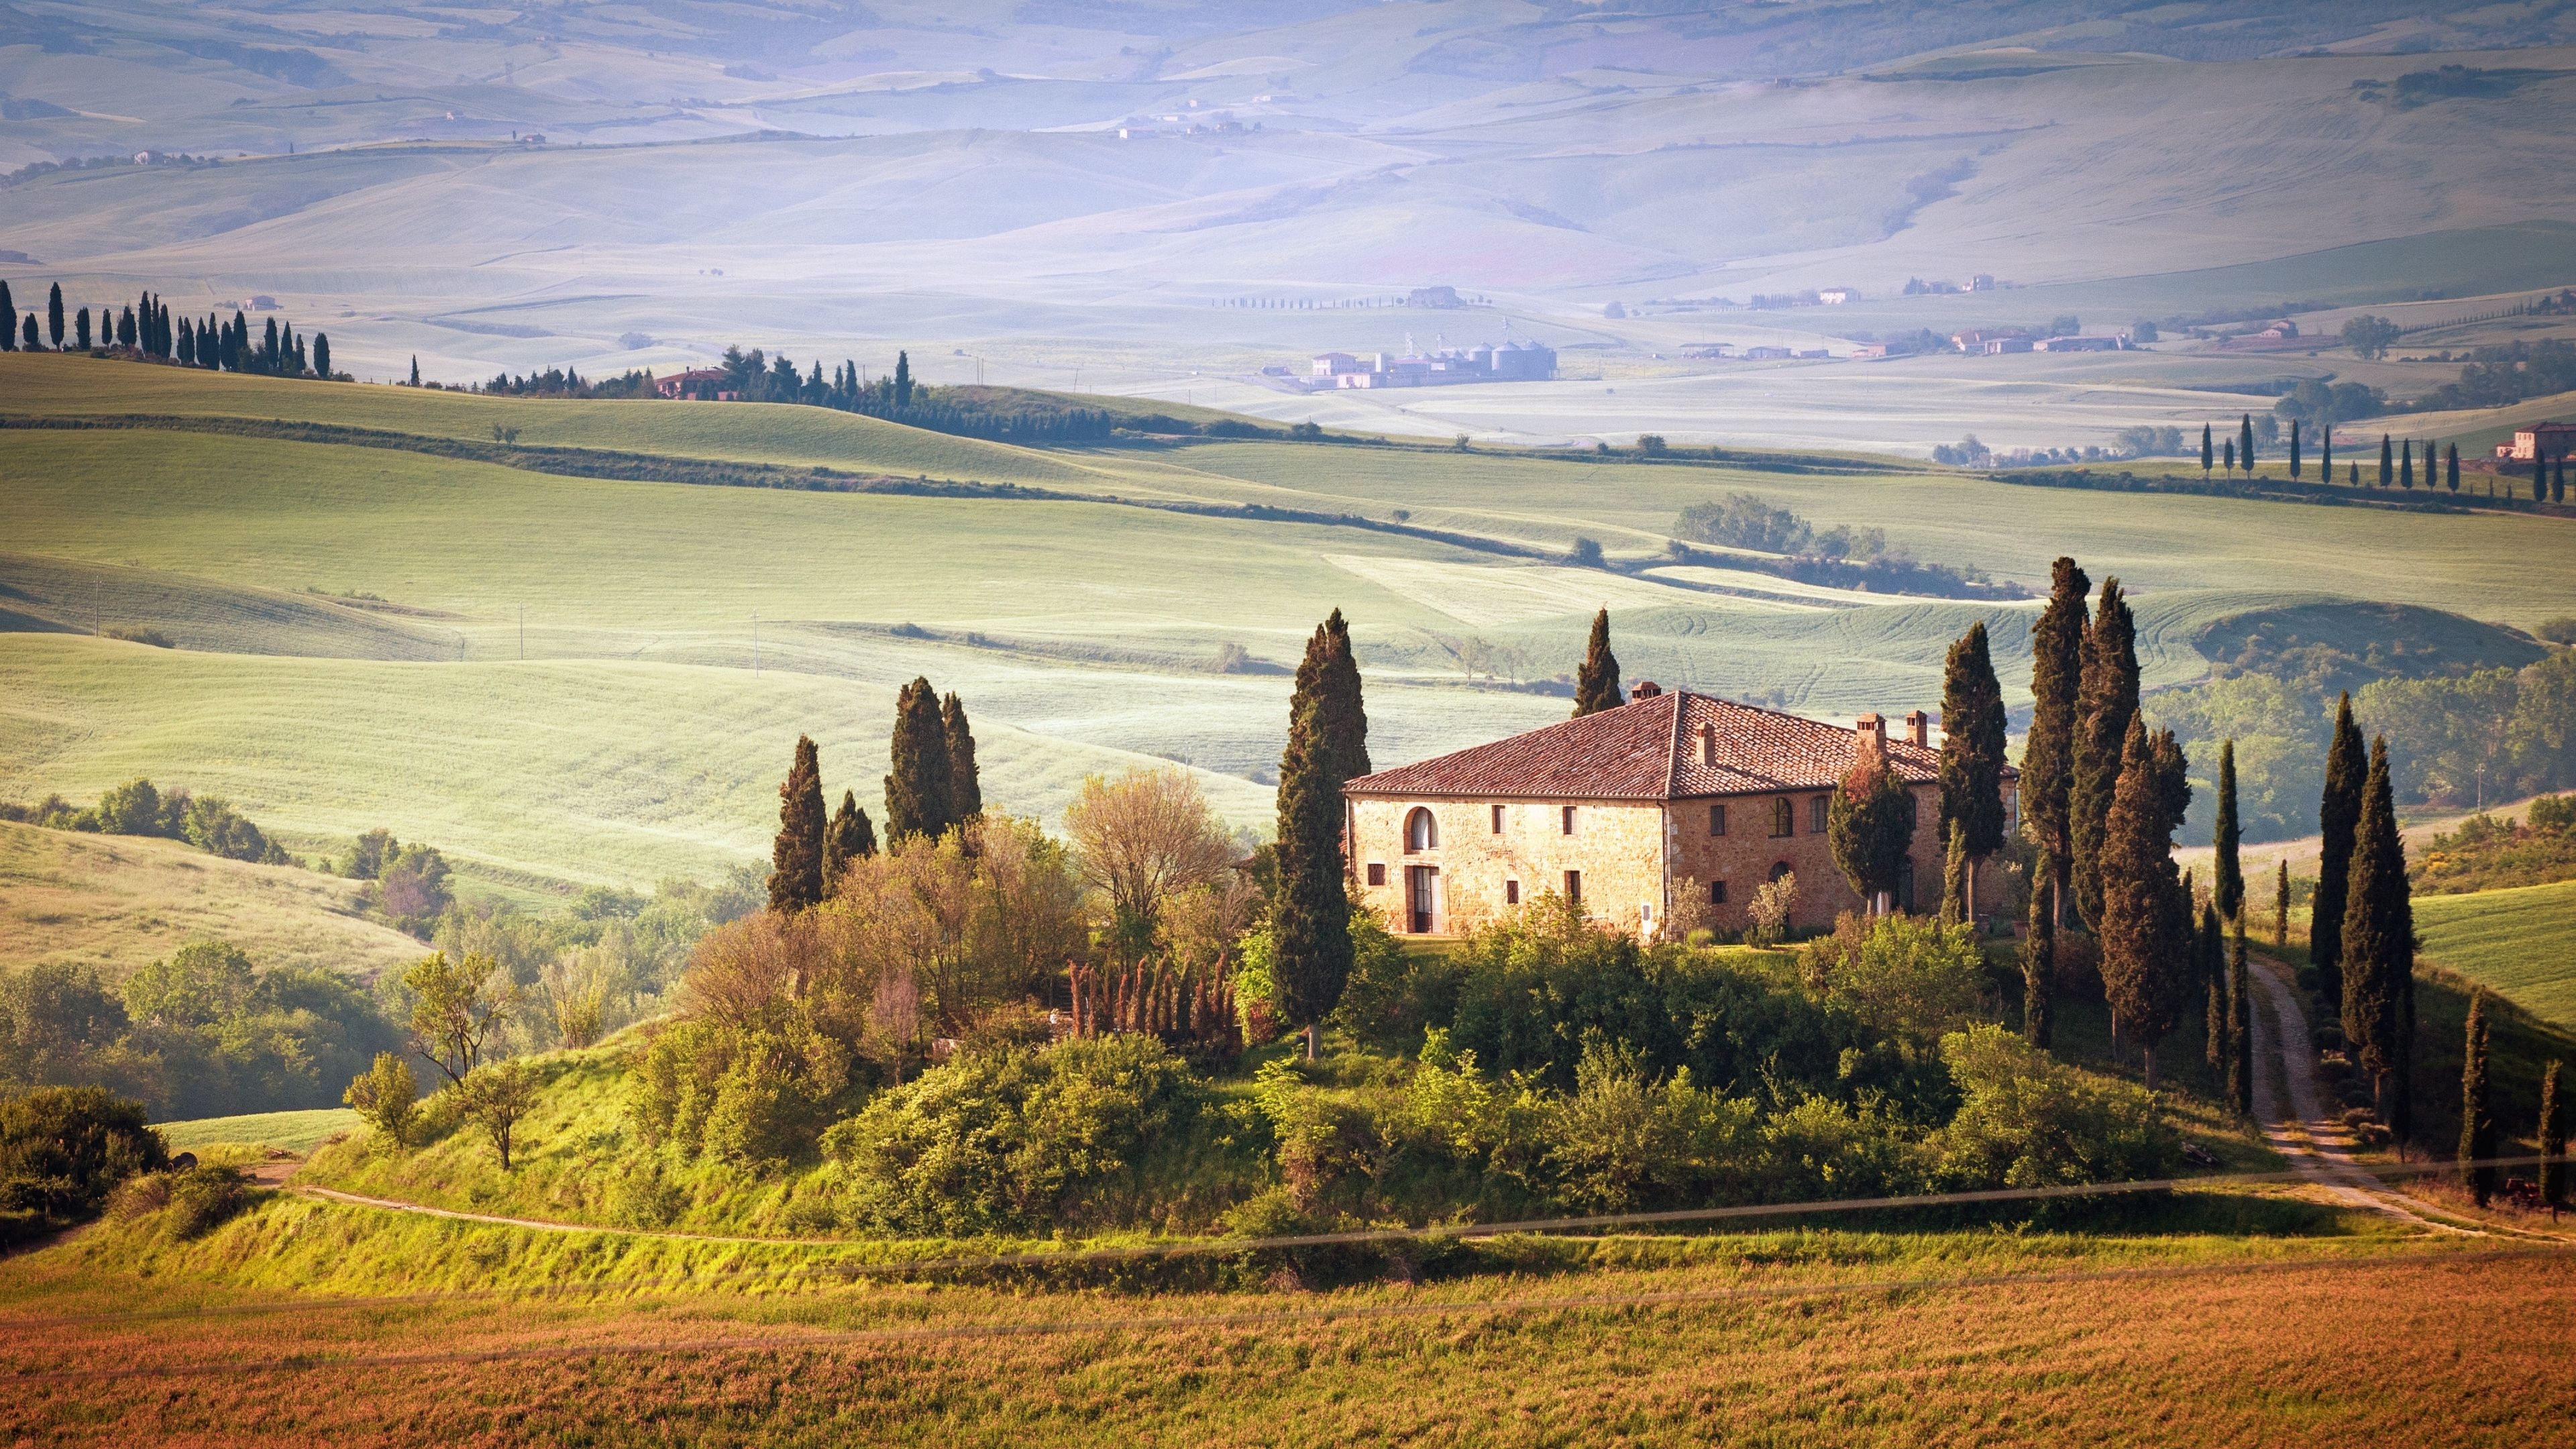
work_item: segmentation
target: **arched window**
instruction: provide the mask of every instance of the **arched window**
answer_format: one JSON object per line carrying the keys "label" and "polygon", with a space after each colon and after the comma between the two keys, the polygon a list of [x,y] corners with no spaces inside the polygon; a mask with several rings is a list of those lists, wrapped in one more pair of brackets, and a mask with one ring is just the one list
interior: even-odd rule
{"label": "arched window", "polygon": [[1776,838],[1787,837],[1793,834],[1794,824],[1794,811],[1792,803],[1787,797],[1778,797],[1773,803],[1771,835]]}
{"label": "arched window", "polygon": [[1407,817],[1405,832],[1405,853],[1413,853],[1436,848],[1438,844],[1436,823],[1433,814],[1427,808],[1417,807]]}
{"label": "arched window", "polygon": [[1769,881],[1776,882],[1792,874],[1793,869],[1789,862],[1784,860],[1776,862],[1770,869],[1767,877]]}

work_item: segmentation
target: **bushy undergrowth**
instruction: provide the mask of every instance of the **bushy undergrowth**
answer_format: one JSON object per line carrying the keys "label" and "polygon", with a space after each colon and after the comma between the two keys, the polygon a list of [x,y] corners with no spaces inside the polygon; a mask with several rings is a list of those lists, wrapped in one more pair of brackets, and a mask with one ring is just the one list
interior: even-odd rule
{"label": "bushy undergrowth", "polygon": [[0,1099],[0,1246],[48,1232],[96,1214],[119,1183],[138,1173],[158,1171],[167,1165],[168,1153],[160,1135],[149,1128],[142,1105],[95,1087],[48,1087]]}
{"label": "bushy undergrowth", "polygon": [[2452,831],[2434,836],[2427,851],[2416,862],[2414,887],[2418,893],[2451,894],[2542,884],[2576,877],[2576,797],[2553,795],[2534,800],[2520,823],[2480,813],[2461,821]]}
{"label": "bushy undergrowth", "polygon": [[[58,795],[32,806],[0,804],[0,818],[51,828],[96,833],[159,837],[181,840],[213,854],[232,859],[265,864],[292,864],[292,858],[224,799],[192,795],[185,790],[159,791],[149,780],[139,778],[106,791],[92,808],[73,807]],[[151,639],[166,648],[167,639]]]}

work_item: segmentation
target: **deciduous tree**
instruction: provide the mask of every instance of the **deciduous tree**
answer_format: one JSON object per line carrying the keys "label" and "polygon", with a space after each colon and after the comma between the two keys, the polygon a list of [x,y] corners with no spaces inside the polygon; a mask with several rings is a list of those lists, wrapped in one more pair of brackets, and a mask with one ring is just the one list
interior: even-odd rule
{"label": "deciduous tree", "polygon": [[511,1169],[516,1127],[537,1105],[538,1083],[534,1070],[523,1060],[506,1060],[481,1067],[461,1084],[462,1103],[469,1118],[483,1128],[497,1151],[503,1172]]}
{"label": "deciduous tree", "polygon": [[440,951],[417,962],[405,971],[402,981],[412,1000],[407,1026],[411,1047],[444,1074],[451,1085],[460,1083],[482,1062],[488,1042],[507,1023],[514,998],[512,985],[493,959],[478,952],[453,958]]}
{"label": "deciduous tree", "polygon": [[1231,868],[1235,851],[1201,788],[1186,770],[1175,767],[1132,769],[1114,778],[1095,775],[1086,778],[1065,814],[1065,826],[1085,882],[1108,898],[1113,912],[1113,933],[1131,961],[1159,948],[1166,904],[1183,893],[1219,882]]}
{"label": "deciduous tree", "polygon": [[408,1142],[416,1119],[417,1083],[406,1061],[392,1052],[377,1053],[370,1070],[355,1077],[344,1093],[343,1103],[351,1108],[373,1129],[380,1143],[398,1148]]}

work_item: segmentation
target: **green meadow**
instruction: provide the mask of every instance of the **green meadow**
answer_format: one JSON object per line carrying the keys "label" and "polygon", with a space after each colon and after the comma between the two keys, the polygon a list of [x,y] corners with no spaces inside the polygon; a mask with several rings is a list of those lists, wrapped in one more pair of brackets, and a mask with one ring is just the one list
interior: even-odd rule
{"label": "green meadow", "polygon": [[2576,881],[2454,895],[2422,896],[2413,903],[2423,956],[2487,986],[2537,1015],[2576,1029]]}

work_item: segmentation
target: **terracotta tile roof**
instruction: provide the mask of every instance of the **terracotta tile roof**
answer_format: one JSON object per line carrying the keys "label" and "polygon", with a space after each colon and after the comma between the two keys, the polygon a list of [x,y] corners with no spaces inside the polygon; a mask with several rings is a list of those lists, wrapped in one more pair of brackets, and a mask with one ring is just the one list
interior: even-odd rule
{"label": "terracotta tile roof", "polygon": [[[1857,741],[1854,728],[1675,690],[1580,718],[1352,780],[1346,788],[1351,795],[1653,800],[1831,788],[1851,766]],[[1917,747],[1892,730],[1886,748],[1898,777],[1914,784],[1937,781],[1938,747]],[[1714,762],[1703,764],[1698,740],[1703,726],[1713,732]]]}

